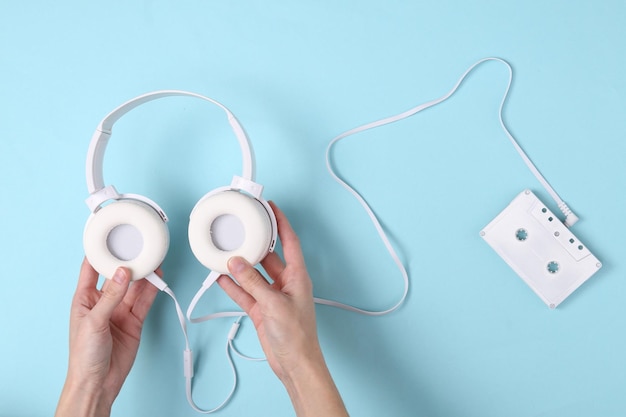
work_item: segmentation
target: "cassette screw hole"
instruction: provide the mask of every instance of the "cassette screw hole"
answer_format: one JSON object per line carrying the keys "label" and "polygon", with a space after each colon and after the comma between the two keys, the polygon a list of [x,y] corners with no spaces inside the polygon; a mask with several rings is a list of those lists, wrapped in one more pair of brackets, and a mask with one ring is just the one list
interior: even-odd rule
{"label": "cassette screw hole", "polygon": [[548,262],[547,268],[548,272],[552,274],[556,274],[559,270],[559,265],[557,262],[553,261],[549,263]]}
{"label": "cassette screw hole", "polygon": [[542,213],[546,213],[547,211],[547,209],[546,208],[542,208],[541,212],[542,210]]}
{"label": "cassette screw hole", "polygon": [[579,245],[578,248],[579,250],[583,250],[583,246],[581,245]]}
{"label": "cassette screw hole", "polygon": [[518,241],[525,241],[528,237],[528,233],[525,229],[521,228],[519,229],[518,229],[516,233],[516,237]]}

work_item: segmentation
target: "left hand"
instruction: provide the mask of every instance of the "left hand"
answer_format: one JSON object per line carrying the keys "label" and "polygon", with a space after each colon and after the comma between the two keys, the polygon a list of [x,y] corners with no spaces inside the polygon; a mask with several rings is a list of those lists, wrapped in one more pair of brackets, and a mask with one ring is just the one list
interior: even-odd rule
{"label": "left hand", "polygon": [[117,396],[134,362],[138,350],[143,324],[156,296],[158,289],[145,280],[139,280],[130,284],[130,271],[124,268],[119,268],[111,279],[106,280],[101,290],[96,289],[98,274],[85,258],[81,267],[79,280],[72,304],[70,318],[70,349],[68,373],[56,414],[57,417],[73,415],[94,416],[108,416],[113,402]]}

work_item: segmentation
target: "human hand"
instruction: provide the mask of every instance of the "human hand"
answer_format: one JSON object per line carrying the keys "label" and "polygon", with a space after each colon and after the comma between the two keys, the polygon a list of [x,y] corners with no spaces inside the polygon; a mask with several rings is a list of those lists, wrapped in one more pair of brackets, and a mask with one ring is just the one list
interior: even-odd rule
{"label": "human hand", "polygon": [[321,355],[317,335],[315,313],[312,291],[312,284],[307,271],[298,238],[284,215],[276,206],[272,205],[276,217],[286,263],[275,253],[271,253],[260,263],[273,281],[272,285],[243,258],[236,257],[229,260],[229,269],[241,287],[227,276],[223,275],[218,279],[218,283],[224,290],[249,316],[254,324],[269,364],[278,377],[282,380],[303,360],[302,355],[317,361]]}
{"label": "human hand", "polygon": [[85,258],[80,271],[78,284],[72,303],[70,318],[70,349],[68,372],[55,417],[70,416],[108,416],[113,402],[117,396],[134,362],[138,350],[141,332],[145,318],[159,290],[144,279],[133,282],[129,287],[130,273],[126,268],[119,268],[111,279],[107,279],[100,290],[96,289],[98,274]]}
{"label": "human hand", "polygon": [[284,384],[294,405],[298,416],[348,416],[345,408],[326,365],[320,346],[317,334],[312,284],[308,274],[298,238],[284,214],[274,204],[270,203],[276,216],[279,236],[282,242],[285,264],[276,253],[271,253],[260,263],[273,281],[271,284],[243,258],[235,257],[229,260],[229,270],[240,286],[228,276],[222,275],[217,282],[230,297],[248,314],[255,326],[261,344],[271,368]]}

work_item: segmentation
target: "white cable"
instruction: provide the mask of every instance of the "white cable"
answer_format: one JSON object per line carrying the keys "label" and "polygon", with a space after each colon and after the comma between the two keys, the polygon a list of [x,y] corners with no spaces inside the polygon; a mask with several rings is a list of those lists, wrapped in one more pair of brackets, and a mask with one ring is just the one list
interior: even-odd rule
{"label": "white cable", "polygon": [[232,387],[229,393],[222,403],[216,407],[212,409],[208,410],[202,409],[197,405],[193,399],[192,390],[192,375],[185,375],[186,381],[186,394],[188,402],[193,409],[198,412],[202,414],[209,414],[217,411],[224,407],[230,400],[234,394],[237,384],[237,374],[235,366],[229,349],[230,341],[226,345],[226,354],[233,376],[233,382]]}
{"label": "white cable", "polygon": [[[331,161],[331,152],[334,145],[341,140],[349,136],[407,118],[421,111],[445,101],[454,94],[471,71],[481,64],[488,61],[496,61],[505,65],[509,71],[509,80],[499,107],[498,113],[500,125],[518,153],[533,174],[555,201],[565,216],[565,224],[569,227],[579,219],[571,211],[539,171],[509,131],[503,119],[503,109],[507,99],[512,82],[513,76],[512,68],[509,63],[502,59],[494,57],[488,57],[476,62],[465,71],[450,91],[441,97],[422,104],[402,113],[363,125],[344,132],[331,140],[326,149],[326,167],[332,178],[353,195],[361,205],[369,216],[386,248],[401,274],[404,284],[403,294],[398,302],[390,308],[382,311],[372,311],[359,308],[335,301],[314,297],[315,303],[329,306],[371,316],[379,316],[393,312],[401,306],[407,297],[409,288],[409,278],[406,269],[386,234],[377,217],[367,202],[354,188],[349,185],[334,171]],[[234,375],[234,382],[233,387],[228,397],[220,406],[208,411],[199,409],[191,397],[191,377],[187,375],[187,392],[188,400],[195,410],[202,413],[210,413],[218,410],[226,404],[235,391],[237,380],[235,367],[230,352],[231,350],[244,359],[255,361],[267,360],[263,358],[253,358],[243,354],[237,350],[233,342],[238,329],[241,317],[246,316],[245,312],[239,311],[221,312],[210,314],[197,318],[193,318],[192,314],[201,297],[221,274],[211,272],[193,299],[187,311],[187,317],[193,324],[213,319],[227,317],[238,317],[229,334],[226,347],[228,360]],[[191,363],[191,352],[187,352],[186,363]],[[186,370],[186,374],[190,374],[193,370]],[[182,314],[179,310],[179,319]]]}
{"label": "white cable", "polygon": [[189,305],[186,314],[188,320],[192,323],[198,323],[211,320],[213,319],[229,317],[241,317],[248,315],[242,311],[229,311],[213,313],[197,318],[192,317],[195,308],[204,294],[215,282],[221,274],[212,270],[203,283],[200,290],[197,291]]}
{"label": "white cable", "polygon": [[229,333],[228,337],[228,341],[230,349],[242,358],[251,361],[264,361],[268,360],[264,357],[260,358],[251,357],[240,352],[235,346],[233,342],[237,334],[240,327],[240,322],[243,317],[242,316],[237,318],[237,319],[233,324]]}
{"label": "white cable", "polygon": [[216,407],[210,410],[205,410],[198,407],[193,400],[192,391],[192,380],[194,373],[193,357],[188,338],[185,317],[174,293],[160,277],[153,272],[146,277],[146,280],[162,291],[169,295],[173,300],[175,304],[177,314],[185,340],[185,349],[183,352],[184,374],[186,382],[186,394],[188,402],[193,409],[199,413],[208,414],[217,411],[225,406],[229,402],[235,391],[237,383],[237,375],[235,366],[230,353],[231,339],[229,336],[226,345],[226,355],[228,359],[233,376],[233,385],[231,390],[223,402]]}
{"label": "white cable", "polygon": [[494,57],[489,57],[480,60],[473,64],[463,73],[451,90],[441,97],[419,105],[405,112],[356,127],[345,132],[332,139],[326,149],[326,167],[332,178],[353,195],[365,210],[375,227],[388,252],[397,266],[404,280],[404,292],[399,302],[388,310],[377,312],[360,309],[338,302],[315,298],[316,303],[344,309],[350,311],[368,315],[384,315],[397,309],[404,301],[407,295],[409,286],[408,274],[386,234],[377,217],[365,199],[352,187],[345,182],[334,170],[331,161],[331,150],[336,143],[349,136],[371,129],[395,122],[410,117],[421,111],[436,105],[448,99],[454,94],[471,71],[481,64],[488,61],[497,61],[508,67],[509,75],[508,83],[499,107],[498,113],[500,125],[514,147],[532,173],[551,196],[565,216],[565,225],[571,227],[578,219],[547,181],[533,163],[507,128],[503,118],[503,109],[510,90],[513,78],[513,71],[511,65],[503,59]]}
{"label": "white cable", "polygon": [[375,311],[362,309],[346,304],[335,301],[314,297],[314,302],[317,304],[338,308],[348,311],[370,316],[380,316],[388,314],[398,309],[404,302],[408,294],[409,286],[409,280],[407,271],[393,248],[386,235],[382,229],[375,216],[374,216],[372,220],[375,224],[376,228],[379,229],[379,233],[389,253],[396,264],[402,275],[404,283],[404,291],[399,301],[390,308],[382,311]]}
{"label": "white cable", "polygon": [[375,224],[381,237],[385,242],[384,232],[380,227],[375,215],[367,203],[354,188],[350,186],[335,173],[330,160],[330,152],[335,143],[348,136],[374,128],[395,122],[411,116],[421,111],[438,104],[448,99],[458,88],[471,71],[481,64],[487,61],[496,61],[505,65],[509,71],[509,79],[506,89],[499,107],[499,121],[501,126],[505,133],[529,169],[554,200],[559,208],[565,216],[565,222],[566,226],[571,227],[578,219],[550,185],[533,163],[509,131],[504,122],[503,117],[503,109],[512,83],[513,75],[513,71],[511,65],[506,61],[500,58],[494,57],[490,57],[479,60],[468,68],[459,79],[450,91],[441,97],[422,104],[402,113],[382,119],[354,128],[343,133],[334,138],[329,144],[326,151],[326,165],[331,177],[346,189],[359,201]]}
{"label": "white cable", "polygon": [[251,357],[240,352],[235,346],[232,340],[229,340],[229,345],[232,351],[240,357],[246,360],[250,361],[254,361],[258,362],[267,361],[267,358],[263,357]]}
{"label": "white cable", "polygon": [[172,290],[168,287],[166,282],[155,273],[153,272],[144,278],[161,291],[166,293],[172,298],[175,304],[176,311],[183,334],[185,342],[185,346],[186,350],[190,350],[190,348],[185,317],[175,295]]}

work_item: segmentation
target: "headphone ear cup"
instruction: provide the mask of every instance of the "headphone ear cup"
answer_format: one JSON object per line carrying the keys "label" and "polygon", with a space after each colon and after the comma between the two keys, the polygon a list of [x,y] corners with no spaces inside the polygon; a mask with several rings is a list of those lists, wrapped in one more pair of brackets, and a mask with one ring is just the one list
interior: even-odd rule
{"label": "headphone ear cup", "polygon": [[270,252],[273,241],[273,223],[271,217],[274,213],[269,213],[267,208],[257,199],[237,191],[229,190],[216,193],[209,193],[198,202],[191,212],[188,233],[190,246],[195,256],[204,266],[213,271],[225,274],[229,273],[227,265],[229,259],[234,256],[239,256],[244,258],[253,265],[257,264]]}
{"label": "headphone ear cup", "polygon": [[116,201],[104,206],[90,216],[85,226],[83,237],[83,243],[86,257],[97,272],[107,278],[111,278],[118,267],[123,266],[129,268],[132,280],[137,280],[143,278],[157,269],[163,261],[169,246],[169,231],[164,221],[151,206],[137,200],[125,200]]}

